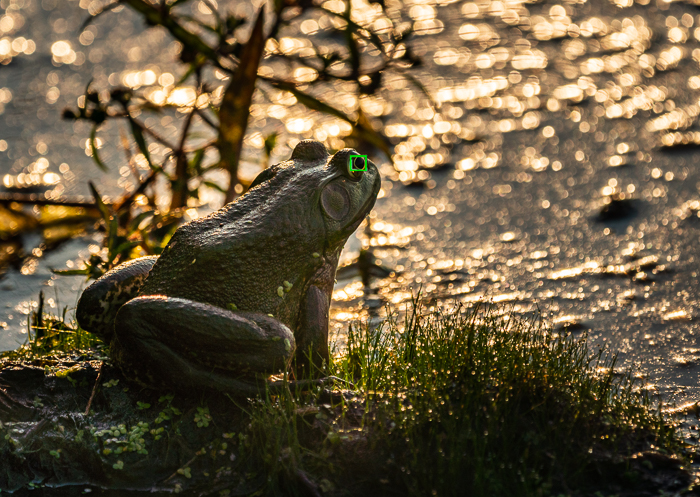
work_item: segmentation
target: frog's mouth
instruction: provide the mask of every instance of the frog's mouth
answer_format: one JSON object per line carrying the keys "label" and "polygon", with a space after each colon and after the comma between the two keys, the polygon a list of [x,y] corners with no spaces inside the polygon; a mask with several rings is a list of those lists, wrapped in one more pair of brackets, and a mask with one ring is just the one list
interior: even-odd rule
{"label": "frog's mouth", "polygon": [[375,203],[379,192],[381,188],[381,180],[379,175],[377,174],[373,187],[372,193],[363,204],[355,217],[354,216],[347,225],[347,229],[355,230],[359,225],[369,214]]}
{"label": "frog's mouth", "polygon": [[347,224],[346,229],[350,229],[350,232],[354,231],[369,214],[373,206],[376,201],[376,193],[368,198],[359,210],[357,215]]}
{"label": "frog's mouth", "polygon": [[341,234],[336,241],[331,241],[326,235],[326,242],[324,245],[324,253],[326,256],[338,253],[349,237],[369,214],[375,203],[379,192],[381,188],[381,179],[378,171],[376,171],[371,193],[355,214],[339,231]]}

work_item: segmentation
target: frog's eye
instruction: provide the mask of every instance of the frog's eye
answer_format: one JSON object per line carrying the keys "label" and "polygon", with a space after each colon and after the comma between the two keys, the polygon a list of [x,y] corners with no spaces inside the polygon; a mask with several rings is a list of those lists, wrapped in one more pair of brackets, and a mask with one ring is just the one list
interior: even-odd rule
{"label": "frog's eye", "polygon": [[348,161],[348,170],[349,176],[353,179],[357,179],[361,178],[363,174],[367,169],[367,156],[357,155],[351,155]]}

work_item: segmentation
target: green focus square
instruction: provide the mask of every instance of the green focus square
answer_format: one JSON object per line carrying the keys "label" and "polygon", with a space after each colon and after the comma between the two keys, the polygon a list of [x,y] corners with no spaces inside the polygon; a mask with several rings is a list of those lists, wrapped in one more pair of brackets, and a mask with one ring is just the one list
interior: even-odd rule
{"label": "green focus square", "polygon": [[351,155],[349,158],[349,168],[351,172],[362,171],[367,171],[367,165],[368,157],[365,155]]}

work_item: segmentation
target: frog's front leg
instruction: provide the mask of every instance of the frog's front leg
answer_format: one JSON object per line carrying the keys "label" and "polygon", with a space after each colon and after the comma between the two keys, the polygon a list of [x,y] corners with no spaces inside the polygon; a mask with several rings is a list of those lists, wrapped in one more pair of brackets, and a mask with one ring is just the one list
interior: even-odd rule
{"label": "frog's front leg", "polygon": [[297,379],[301,379],[324,376],[324,370],[329,362],[329,350],[328,339],[330,299],[320,288],[312,284],[308,288],[302,308],[301,320],[296,337],[297,349],[295,360],[295,366],[297,374]]}
{"label": "frog's front leg", "polygon": [[115,316],[123,304],[137,296],[156,261],[158,256],[147,256],[122,263],[96,280],[84,290],[77,305],[76,318],[81,328],[98,335],[108,343],[111,341],[114,330]]}
{"label": "frog's front leg", "polygon": [[186,299],[161,296],[141,296],[130,301],[122,307],[117,316],[112,352],[120,356],[117,362],[144,367],[154,379],[194,391],[204,388],[234,393],[251,393],[259,387],[261,377],[282,371],[289,362],[295,349],[295,340],[292,332],[287,326],[270,316],[252,312],[236,312]]}

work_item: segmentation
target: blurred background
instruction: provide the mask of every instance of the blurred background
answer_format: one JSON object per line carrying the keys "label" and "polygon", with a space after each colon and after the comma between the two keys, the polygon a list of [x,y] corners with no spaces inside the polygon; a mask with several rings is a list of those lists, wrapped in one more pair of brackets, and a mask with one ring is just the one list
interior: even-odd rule
{"label": "blurred background", "polygon": [[700,173],[696,164],[700,151],[700,11],[694,2],[599,0],[556,2],[418,0],[401,2],[309,1],[264,4],[265,19],[257,17],[261,4],[208,0],[121,0],[0,0],[0,271],[0,351],[15,348],[26,340],[30,317],[43,290],[45,311],[70,314],[87,281],[127,258],[159,253],[178,224],[216,209],[243,192],[261,169],[287,158],[300,139],[319,139],[333,152],[350,145],[369,155],[383,173],[382,190],[374,211],[345,248],[334,296],[332,320],[340,344],[349,320],[381,315],[385,303],[400,308],[419,291],[431,305],[473,304],[484,299],[504,304],[503,311],[529,314],[540,310],[555,332],[582,336],[621,355],[620,367],[637,367],[650,389],[671,400],[698,399],[699,360],[697,260],[700,237]]}

